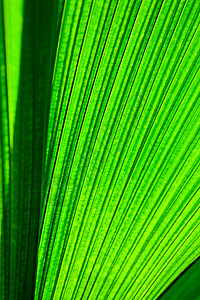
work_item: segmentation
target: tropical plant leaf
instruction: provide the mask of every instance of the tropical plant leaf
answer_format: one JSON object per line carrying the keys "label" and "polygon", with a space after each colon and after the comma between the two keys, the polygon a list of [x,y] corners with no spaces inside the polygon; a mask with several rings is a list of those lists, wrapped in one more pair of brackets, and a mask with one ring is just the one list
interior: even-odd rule
{"label": "tropical plant leaf", "polygon": [[199,184],[200,142],[200,72],[200,46],[200,5],[198,0],[130,0],[51,0],[47,1],[11,0],[1,0],[0,48],[1,68],[0,96],[1,168],[1,299],[158,299],[189,299],[200,294],[194,273],[194,285],[190,280],[191,290],[186,293],[180,286],[188,278],[184,275],[171,286],[178,277],[200,254]]}
{"label": "tropical plant leaf", "polygon": [[199,285],[200,267],[200,260],[199,258],[196,260],[181,273],[176,279],[164,292],[158,299],[163,299],[161,300],[168,299],[199,299],[200,289]]}

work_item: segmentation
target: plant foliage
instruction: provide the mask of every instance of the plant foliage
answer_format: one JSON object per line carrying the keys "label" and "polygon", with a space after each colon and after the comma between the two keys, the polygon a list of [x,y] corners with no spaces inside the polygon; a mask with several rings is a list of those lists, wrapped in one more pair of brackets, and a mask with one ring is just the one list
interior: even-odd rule
{"label": "plant foliage", "polygon": [[[200,193],[199,189],[200,159],[200,43],[200,4],[197,0],[0,0],[0,208],[1,256],[0,299],[48,299],[121,299],[184,299],[188,300],[199,299],[200,295],[198,284],[199,261],[173,284],[174,280],[200,255]],[[188,282],[191,288],[184,293],[184,285]]]}

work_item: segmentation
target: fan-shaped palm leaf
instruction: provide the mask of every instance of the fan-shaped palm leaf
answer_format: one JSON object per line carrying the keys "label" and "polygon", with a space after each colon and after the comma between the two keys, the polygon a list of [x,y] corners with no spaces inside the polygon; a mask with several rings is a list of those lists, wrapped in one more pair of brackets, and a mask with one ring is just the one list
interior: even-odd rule
{"label": "fan-shaped palm leaf", "polygon": [[[198,261],[182,276],[171,286],[173,282],[200,254],[200,203],[199,199],[200,127],[200,56],[200,5],[198,0],[51,0],[47,1],[13,0],[0,0],[1,5],[0,18],[0,57],[1,61],[0,94],[1,212],[1,299],[158,299],[194,299],[200,297],[196,273]],[[188,281],[191,289],[185,293],[183,287]]]}

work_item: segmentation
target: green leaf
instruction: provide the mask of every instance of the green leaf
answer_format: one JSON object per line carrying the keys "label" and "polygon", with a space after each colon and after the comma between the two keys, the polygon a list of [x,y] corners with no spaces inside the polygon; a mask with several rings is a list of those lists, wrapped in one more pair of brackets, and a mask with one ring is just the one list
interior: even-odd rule
{"label": "green leaf", "polygon": [[189,298],[195,299],[199,299],[200,290],[198,282],[199,282],[200,270],[200,262],[199,258],[196,260],[181,273],[176,279],[164,292],[158,299],[191,299]]}
{"label": "green leaf", "polygon": [[6,287],[6,289],[2,289],[1,293],[2,299],[9,299],[9,288],[10,266],[10,260],[11,238],[11,202],[10,169],[11,164],[10,153],[9,123],[8,102],[7,84],[6,75],[7,77],[6,70],[7,70],[6,65],[5,42],[3,8],[2,3],[0,3],[0,153],[1,155],[0,172],[1,185],[0,190],[1,207],[0,211],[1,221],[1,270],[0,277],[1,287]]}
{"label": "green leaf", "polygon": [[[198,0],[130,0],[52,0],[48,1],[10,0],[1,0],[0,62],[1,66],[0,91],[0,155],[1,181],[0,185],[1,201],[1,299],[156,299],[160,297],[166,299],[191,299],[199,293],[196,275],[193,282],[183,275],[173,286],[169,287],[187,267],[199,257],[200,235],[199,213],[200,129],[200,72],[199,24],[200,6]],[[181,287],[187,280],[192,288],[186,294]]]}

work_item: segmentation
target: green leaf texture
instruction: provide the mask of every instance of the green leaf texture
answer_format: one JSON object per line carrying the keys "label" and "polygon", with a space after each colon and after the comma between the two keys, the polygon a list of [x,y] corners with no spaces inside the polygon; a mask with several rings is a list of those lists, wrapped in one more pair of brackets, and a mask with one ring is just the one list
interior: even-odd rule
{"label": "green leaf texture", "polygon": [[0,0],[0,209],[1,257],[0,300],[28,299],[107,300],[171,299],[200,300],[199,277],[200,232],[200,22],[200,4],[197,0]]}
{"label": "green leaf texture", "polygon": [[164,292],[158,299],[166,300],[169,299],[173,300],[174,299],[193,299],[197,300],[199,299],[200,291],[199,281],[200,271],[200,260],[199,258],[196,260],[187,268],[184,271]]}

